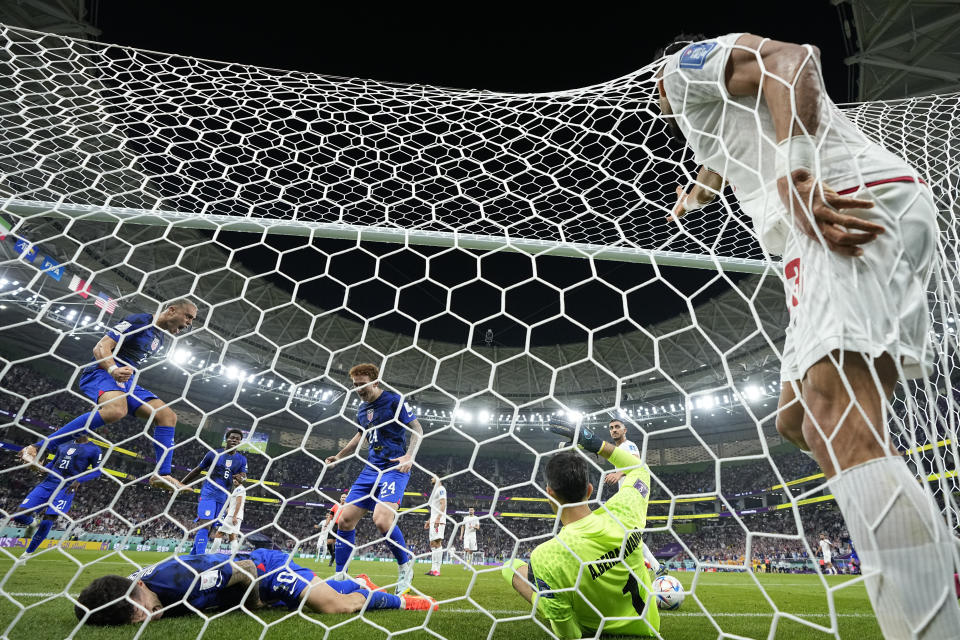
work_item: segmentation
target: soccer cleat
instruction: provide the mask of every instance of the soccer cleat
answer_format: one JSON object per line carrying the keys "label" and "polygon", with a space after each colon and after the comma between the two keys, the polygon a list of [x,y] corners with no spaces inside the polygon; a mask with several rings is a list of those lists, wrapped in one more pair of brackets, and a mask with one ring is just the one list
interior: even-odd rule
{"label": "soccer cleat", "polygon": [[404,610],[422,610],[420,611],[438,610],[439,606],[434,598],[427,596],[411,596],[403,596],[404,606]]}
{"label": "soccer cleat", "polygon": [[407,593],[412,588],[413,574],[413,561],[412,559],[398,567],[398,577],[395,594],[401,596]]}
{"label": "soccer cleat", "polygon": [[661,564],[660,568],[656,573],[656,577],[664,576],[668,574],[668,568],[664,565]]}
{"label": "soccer cleat", "polygon": [[438,576],[440,575],[439,571],[431,570],[427,572],[425,572],[425,575],[434,576]]}
{"label": "soccer cleat", "polygon": [[170,475],[164,476],[154,475],[148,480],[151,487],[157,488],[168,491],[173,491],[175,492],[187,489],[187,486],[182,484]]}
{"label": "soccer cleat", "polygon": [[39,519],[35,518],[32,522],[25,527],[24,532],[24,538],[29,542],[32,538],[38,529],[40,523]]}
{"label": "soccer cleat", "polygon": [[342,581],[350,579],[346,573],[345,571],[338,571],[333,575],[333,579],[337,581]]}
{"label": "soccer cleat", "polygon": [[378,585],[374,584],[366,574],[358,574],[354,581],[363,584],[365,588],[371,591],[376,591],[382,589]]}

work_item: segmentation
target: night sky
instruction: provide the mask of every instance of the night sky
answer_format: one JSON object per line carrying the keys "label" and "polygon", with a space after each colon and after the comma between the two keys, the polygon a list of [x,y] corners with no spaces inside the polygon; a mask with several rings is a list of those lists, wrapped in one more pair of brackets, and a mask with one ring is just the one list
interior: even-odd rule
{"label": "night sky", "polygon": [[[659,8],[594,5],[561,11],[554,4],[537,13],[479,4],[470,12],[403,7],[373,8],[360,3],[329,9],[327,5],[305,9],[292,2],[259,3],[250,11],[238,9],[243,3],[100,0],[91,6],[90,20],[103,31],[100,41],[204,58],[347,77],[510,92],[540,92],[582,87],[622,76],[652,61],[655,50],[679,32],[712,35],[744,30],[779,39],[816,44],[821,48],[826,85],[837,102],[847,101],[847,73],[838,11],[828,1],[804,1],[804,8],[785,20],[770,2],[738,2],[719,10],[719,2],[656,3]],[[650,283],[628,301],[628,315],[646,326],[686,311],[686,301],[655,278],[651,267],[625,263],[600,264],[604,279],[620,289]],[[347,303],[351,310],[367,318],[393,307],[392,287],[417,278],[423,261],[409,255],[393,258],[381,267],[384,282],[352,290]],[[623,316],[619,299],[596,282],[567,295],[567,313],[592,329]],[[560,298],[548,288],[531,286],[506,299],[507,310],[527,325],[559,311]],[[454,308],[469,321],[477,321],[499,305],[498,292],[480,284],[459,291]],[[405,292],[399,309],[423,319],[442,309],[446,292],[440,287],[424,286]],[[529,259],[507,255],[483,262],[484,276],[504,287],[530,271]],[[590,277],[586,260],[550,258],[549,265],[538,259],[538,268],[560,287]],[[689,295],[717,276],[710,271],[676,268],[662,272],[683,294]],[[585,340],[584,332],[561,320],[536,331],[531,337],[534,344]],[[526,327],[503,317],[479,325],[478,330],[494,329],[496,344],[521,345]],[[344,298],[342,285],[321,280],[300,293],[325,309]],[[466,326],[449,318],[423,326],[423,336],[462,343],[466,338]],[[358,252],[356,260],[339,260],[340,278],[356,283],[372,273],[372,261]],[[445,257],[443,273],[452,274],[444,286],[456,286],[458,268],[472,274],[471,257]],[[286,260],[283,270],[295,280],[311,275],[317,263],[305,255],[303,261]],[[409,333],[413,324],[395,314],[374,323],[383,329]],[[264,263],[255,249],[240,256],[246,267],[259,271]],[[290,248],[304,242],[296,237],[276,240],[277,247]],[[333,241],[318,243],[324,253],[341,249],[344,245]],[[720,281],[698,299],[724,291],[729,286]],[[276,285],[292,290],[288,279],[273,278]],[[250,239],[239,233],[231,242],[246,244]],[[395,246],[370,247],[375,252],[394,250]],[[623,323],[603,333],[631,329]]]}

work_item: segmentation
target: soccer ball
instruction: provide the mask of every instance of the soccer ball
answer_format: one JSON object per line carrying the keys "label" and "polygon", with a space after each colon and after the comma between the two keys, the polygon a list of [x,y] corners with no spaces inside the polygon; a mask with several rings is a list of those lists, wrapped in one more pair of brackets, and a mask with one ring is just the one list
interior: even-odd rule
{"label": "soccer ball", "polygon": [[656,596],[657,605],[659,609],[670,610],[678,609],[682,604],[684,600],[684,592],[681,584],[676,578],[666,575],[655,579],[653,585],[653,590]]}

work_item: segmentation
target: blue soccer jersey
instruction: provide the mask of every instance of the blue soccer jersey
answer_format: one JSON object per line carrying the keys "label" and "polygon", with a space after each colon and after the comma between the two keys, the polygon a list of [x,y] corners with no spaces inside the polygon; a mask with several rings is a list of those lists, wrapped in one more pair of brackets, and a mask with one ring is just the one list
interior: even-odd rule
{"label": "blue soccer jersey", "polygon": [[208,471],[208,476],[202,486],[200,495],[200,499],[211,499],[223,503],[233,492],[233,475],[247,472],[247,459],[242,453],[225,453],[224,448],[219,448],[215,451],[208,451],[199,466]]}
{"label": "blue soccer jersey", "polygon": [[152,314],[141,313],[128,315],[123,320],[107,331],[106,335],[118,343],[119,348],[114,358],[121,366],[126,365],[136,368],[160,350],[164,343],[163,331],[154,325]]}
{"label": "blue soccer jersey", "polygon": [[[101,475],[100,466],[102,455],[101,448],[90,442],[79,443],[75,442],[66,442],[57,447],[56,454],[53,461],[45,466],[51,471],[46,480],[48,482],[58,482],[65,479],[83,482],[94,479]],[[88,473],[84,473],[90,468],[94,469]]]}
{"label": "blue soccer jersey", "polygon": [[131,574],[129,578],[133,580],[142,580],[151,591],[156,594],[165,609],[164,617],[187,614],[191,612],[190,608],[177,606],[187,603],[200,610],[232,605],[236,602],[225,600],[225,590],[233,572],[229,554],[201,554],[176,556]]}
{"label": "blue soccer jersey", "polygon": [[414,421],[416,417],[409,405],[405,403],[400,395],[384,390],[377,399],[370,403],[362,402],[357,411],[357,422],[361,433],[365,433],[369,444],[368,459],[371,463],[379,468],[384,469],[397,464],[390,461],[406,454],[407,444],[407,430],[404,426]]}

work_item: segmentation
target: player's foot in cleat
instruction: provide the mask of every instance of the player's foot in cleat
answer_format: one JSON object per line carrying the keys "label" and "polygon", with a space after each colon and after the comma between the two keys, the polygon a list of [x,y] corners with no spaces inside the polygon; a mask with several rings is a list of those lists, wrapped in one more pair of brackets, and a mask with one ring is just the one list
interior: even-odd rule
{"label": "player's foot in cleat", "polygon": [[659,570],[655,573],[657,577],[663,576],[668,574],[668,569],[665,565],[661,565]]}
{"label": "player's foot in cleat", "polygon": [[35,459],[37,452],[37,448],[33,445],[27,445],[20,450],[18,454],[18,458],[25,463],[33,463]]}
{"label": "player's foot in cleat", "polygon": [[439,606],[435,599],[427,596],[413,596],[407,595],[402,598],[404,602],[404,610],[420,610],[425,611],[434,610],[438,610]]}
{"label": "player's foot in cleat", "polygon": [[337,571],[332,577],[334,580],[339,581],[343,581],[351,578],[347,575],[345,571]]}
{"label": "player's foot in cleat", "polygon": [[398,578],[395,591],[395,595],[404,595],[411,589],[413,578],[413,561],[412,559],[398,567]]}
{"label": "player's foot in cleat", "polygon": [[363,583],[365,588],[371,591],[376,591],[382,589],[378,585],[374,584],[366,574],[358,574],[356,577],[356,581]]}
{"label": "player's foot in cleat", "polygon": [[181,483],[175,478],[169,475],[165,476],[153,475],[149,480],[150,486],[167,491],[177,492],[189,489],[188,486]]}
{"label": "player's foot in cleat", "polygon": [[431,570],[426,572],[425,571],[425,575],[432,576],[439,576],[439,572],[437,571]]}
{"label": "player's foot in cleat", "polygon": [[32,522],[25,527],[24,532],[24,538],[29,542],[37,531],[39,527],[39,520],[35,518]]}

